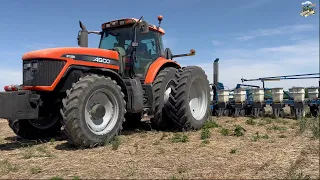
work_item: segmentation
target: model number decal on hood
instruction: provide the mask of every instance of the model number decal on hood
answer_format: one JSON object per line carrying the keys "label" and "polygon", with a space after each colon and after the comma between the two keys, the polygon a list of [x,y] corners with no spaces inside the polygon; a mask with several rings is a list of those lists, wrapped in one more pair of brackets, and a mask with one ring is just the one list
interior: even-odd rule
{"label": "model number decal on hood", "polygon": [[110,59],[106,57],[102,57],[90,55],[76,54],[65,54],[60,57],[70,58],[76,60],[92,62],[94,62],[106,64],[115,65],[119,65],[119,64],[118,60],[116,60]]}
{"label": "model number decal on hood", "polygon": [[93,62],[97,62],[101,63],[110,64],[111,62],[111,60],[109,59],[97,57],[97,58],[94,59]]}

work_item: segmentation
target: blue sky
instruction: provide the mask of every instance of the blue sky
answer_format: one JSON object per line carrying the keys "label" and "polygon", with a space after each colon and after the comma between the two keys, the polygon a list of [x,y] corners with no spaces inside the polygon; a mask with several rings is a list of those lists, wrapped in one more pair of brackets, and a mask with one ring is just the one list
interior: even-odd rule
{"label": "blue sky", "polygon": [[[131,1],[127,0],[117,1],[110,1],[97,0],[93,1],[75,0],[61,0],[51,1],[31,0],[27,1],[21,0],[14,1],[2,1],[0,8],[1,31],[0,56],[4,59],[0,60],[0,86],[13,83],[21,83],[21,56],[26,52],[44,48],[77,46],[76,37],[79,27],[78,21],[81,20],[89,30],[99,30],[103,22],[126,17],[134,17],[139,18],[142,14],[149,23],[157,24],[157,15],[163,15],[162,27],[166,32],[164,39],[165,47],[170,47],[173,53],[186,53],[192,48],[196,50],[196,56],[177,59],[182,65],[199,65],[205,69],[211,82],[212,78],[212,61],[217,57],[221,58],[220,69],[220,81],[230,88],[241,82],[240,78],[256,78],[256,77],[319,72],[319,0],[310,2],[317,4],[317,15],[306,17],[299,16],[302,0],[231,0],[227,1],[211,0],[162,0],[154,1],[148,0]],[[267,84],[271,87],[274,86],[281,87],[317,85],[317,79],[312,80],[294,81],[289,80]],[[97,47],[99,39],[96,35],[89,36],[89,47]],[[250,84],[262,84],[258,82]]]}

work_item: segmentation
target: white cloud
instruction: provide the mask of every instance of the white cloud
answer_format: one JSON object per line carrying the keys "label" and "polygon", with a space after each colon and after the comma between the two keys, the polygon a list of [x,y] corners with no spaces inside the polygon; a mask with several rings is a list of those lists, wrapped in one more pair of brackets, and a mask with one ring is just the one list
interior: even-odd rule
{"label": "white cloud", "polygon": [[219,41],[216,40],[212,40],[212,44],[215,46],[222,45],[223,43]]}
{"label": "white cloud", "polygon": [[[241,78],[247,79],[272,76],[276,76],[311,73],[319,73],[319,42],[315,39],[310,41],[302,41],[293,45],[263,48],[251,49],[225,49],[220,51],[218,56],[220,59],[219,65],[220,69],[219,73],[220,75],[219,80],[225,85],[230,88],[234,88],[238,83],[242,83]],[[294,86],[302,86],[306,87],[311,86],[318,86],[318,79],[304,79],[302,80],[284,80],[273,82],[266,82],[266,87],[281,87],[288,88]],[[208,76],[209,81],[212,82],[213,76],[213,63],[201,63],[197,64],[203,68]],[[243,82],[247,84],[263,85],[260,81],[253,81],[251,82]]]}
{"label": "white cloud", "polygon": [[53,44],[44,43],[40,43],[34,42],[35,43],[30,43],[25,45],[25,46],[28,51],[39,50],[41,49],[52,48],[56,46]]}
{"label": "white cloud", "polygon": [[318,56],[318,60],[319,58],[319,42],[317,41],[301,41],[297,44],[293,45],[282,46],[267,48],[261,48],[260,51],[268,53],[271,53],[284,56],[286,55],[290,57],[294,55],[295,56],[303,56],[300,58],[304,59],[301,61],[305,62],[308,61],[308,57],[314,57]]}
{"label": "white cloud", "polygon": [[247,9],[256,8],[261,6],[273,0],[254,0],[256,1],[251,1],[251,2],[247,4],[242,4],[244,5],[239,8],[243,9]]}
{"label": "white cloud", "polygon": [[164,48],[170,48],[172,51],[172,48],[176,45],[177,41],[177,40],[173,38],[163,37],[163,42]]}
{"label": "white cloud", "polygon": [[297,25],[285,26],[273,28],[260,29],[249,32],[247,34],[243,35],[241,35],[235,39],[242,40],[247,40],[259,37],[266,36],[270,36],[288,34],[292,34],[302,32],[317,30],[317,28],[315,25],[311,24],[301,24]]}
{"label": "white cloud", "polygon": [[246,40],[253,39],[255,37],[251,36],[241,36],[236,39],[241,40]]}
{"label": "white cloud", "polygon": [[0,56],[5,57],[12,59],[13,57],[15,58],[20,57],[21,60],[22,55],[27,51],[24,49],[16,49],[18,50],[14,50],[8,51],[9,50],[3,51],[0,50]]}
{"label": "white cloud", "polygon": [[300,4],[304,5],[307,4],[313,4],[309,1],[306,1]]}
{"label": "white cloud", "polygon": [[18,84],[18,85],[22,84],[22,71],[19,69],[0,69],[0,91],[4,91],[3,87],[7,85],[10,85],[14,84],[14,85]]}

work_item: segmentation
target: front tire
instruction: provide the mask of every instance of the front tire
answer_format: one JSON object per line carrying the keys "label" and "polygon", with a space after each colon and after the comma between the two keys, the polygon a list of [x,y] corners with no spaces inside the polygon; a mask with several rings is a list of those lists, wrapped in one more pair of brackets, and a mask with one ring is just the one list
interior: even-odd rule
{"label": "front tire", "polygon": [[196,130],[201,128],[205,123],[208,119],[210,115],[210,88],[207,76],[203,70],[199,67],[195,66],[189,66],[179,70],[176,74],[177,78],[177,83],[169,98],[169,105],[168,110],[171,117],[173,121],[177,126],[183,130]]}
{"label": "front tire", "polygon": [[67,97],[63,101],[63,108],[60,110],[63,117],[64,130],[71,143],[77,146],[88,147],[92,147],[105,144],[109,142],[119,135],[122,129],[122,125],[125,120],[124,116],[126,112],[125,105],[124,95],[120,87],[115,80],[113,80],[109,77],[100,76],[93,74],[94,75],[89,75],[79,79],[77,83],[73,84],[71,89],[67,91]]}
{"label": "front tire", "polygon": [[59,112],[57,112],[53,114],[52,115],[36,119],[26,119],[20,120],[8,119],[8,122],[9,126],[13,131],[16,135],[24,139],[30,140],[45,139],[54,137],[58,135],[60,131],[61,127],[60,119],[61,119]]}

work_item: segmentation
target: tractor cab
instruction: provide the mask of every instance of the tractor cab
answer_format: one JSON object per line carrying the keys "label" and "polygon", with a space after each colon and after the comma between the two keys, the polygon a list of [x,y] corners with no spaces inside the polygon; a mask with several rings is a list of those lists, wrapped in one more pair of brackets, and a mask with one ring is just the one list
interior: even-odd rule
{"label": "tractor cab", "polygon": [[[163,54],[164,50],[163,48],[162,35],[164,35],[164,30],[159,27],[162,19],[160,15],[158,18],[159,21],[159,26],[149,25],[146,21],[141,21],[142,17],[139,19],[131,18],[125,19],[121,19],[108,22],[102,24],[102,31],[94,33],[101,35],[99,46],[100,49],[113,50],[119,53],[120,70],[119,70],[122,77],[130,77],[137,76],[144,79],[150,65]],[[88,43],[86,31],[88,32],[82,23],[80,21],[80,26],[83,31],[79,31],[78,40],[79,46],[83,47],[87,47]]]}

